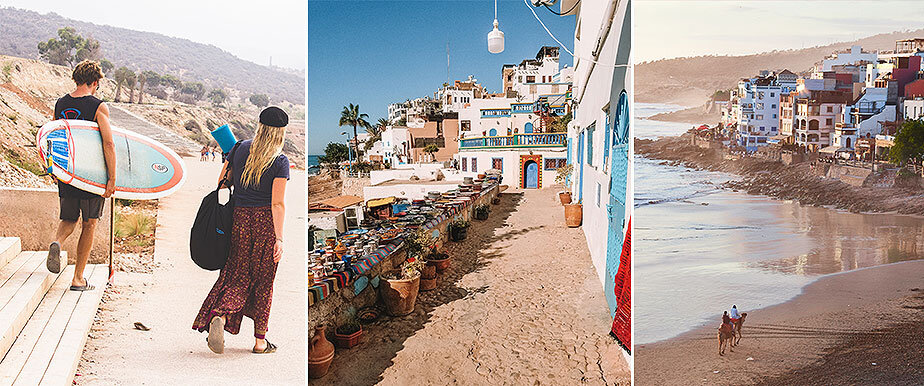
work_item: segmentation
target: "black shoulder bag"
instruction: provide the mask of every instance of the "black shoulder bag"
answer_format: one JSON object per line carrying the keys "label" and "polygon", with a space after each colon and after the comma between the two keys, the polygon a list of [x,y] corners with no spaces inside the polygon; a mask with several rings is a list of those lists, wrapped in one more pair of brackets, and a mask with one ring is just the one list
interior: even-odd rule
{"label": "black shoulder bag", "polygon": [[[231,250],[231,235],[233,223],[234,199],[231,177],[233,155],[238,146],[236,144],[228,154],[228,167],[217,188],[204,197],[201,203],[191,230],[190,239],[190,252],[192,260],[200,267],[207,270],[220,270],[225,266]],[[219,191],[226,186],[231,192],[230,198],[226,204],[220,204],[219,199]]]}

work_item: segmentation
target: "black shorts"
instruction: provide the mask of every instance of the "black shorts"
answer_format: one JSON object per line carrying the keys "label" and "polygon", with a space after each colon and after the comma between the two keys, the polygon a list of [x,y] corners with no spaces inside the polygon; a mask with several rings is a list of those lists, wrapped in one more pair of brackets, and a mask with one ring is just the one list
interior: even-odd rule
{"label": "black shorts", "polygon": [[69,197],[59,197],[60,207],[60,214],[59,219],[67,221],[72,221],[76,222],[82,213],[84,222],[90,219],[98,219],[102,216],[105,199],[100,196],[86,199]]}

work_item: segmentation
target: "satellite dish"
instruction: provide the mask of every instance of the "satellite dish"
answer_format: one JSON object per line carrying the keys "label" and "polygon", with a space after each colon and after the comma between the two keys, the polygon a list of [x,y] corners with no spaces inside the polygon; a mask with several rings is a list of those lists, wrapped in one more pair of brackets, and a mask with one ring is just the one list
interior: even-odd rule
{"label": "satellite dish", "polygon": [[549,7],[554,5],[557,1],[558,0],[530,0],[530,1],[534,7],[549,6]]}

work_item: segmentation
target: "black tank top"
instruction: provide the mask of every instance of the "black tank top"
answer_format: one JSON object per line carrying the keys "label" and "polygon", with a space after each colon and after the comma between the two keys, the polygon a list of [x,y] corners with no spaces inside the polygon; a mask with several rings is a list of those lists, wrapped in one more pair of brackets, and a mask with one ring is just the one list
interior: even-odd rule
{"label": "black tank top", "polygon": [[[54,116],[55,119],[77,119],[96,122],[96,113],[102,101],[94,96],[90,95],[75,98],[67,94],[58,99],[55,105]],[[59,196],[71,198],[88,199],[100,196],[63,183],[59,181],[58,184]]]}

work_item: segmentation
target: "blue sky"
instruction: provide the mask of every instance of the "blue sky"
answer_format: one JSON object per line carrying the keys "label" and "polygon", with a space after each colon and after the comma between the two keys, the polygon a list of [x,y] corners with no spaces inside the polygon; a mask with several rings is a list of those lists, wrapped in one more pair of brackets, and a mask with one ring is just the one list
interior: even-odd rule
{"label": "blue sky", "polygon": [[636,62],[708,54],[743,55],[782,49],[796,49],[853,40],[882,33],[924,28],[924,1],[691,1],[635,1],[633,58]]}
{"label": "blue sky", "polygon": [[[362,112],[369,114],[371,123],[387,116],[387,104],[394,102],[430,95],[447,80],[446,43],[450,45],[450,79],[463,79],[472,74],[492,92],[501,89],[501,65],[533,57],[542,45],[558,45],[543,29],[524,3],[520,1],[498,1],[499,29],[505,33],[505,52],[491,55],[487,50],[487,34],[492,29],[494,1],[310,1],[308,5],[308,107],[307,129],[309,133],[308,154],[321,154],[328,142],[342,142],[346,139],[339,134],[347,129],[337,126],[342,107],[350,103],[359,104]],[[542,8],[535,10],[552,32],[569,49],[573,48],[575,16],[559,17]],[[574,60],[562,50],[561,63],[571,65]]]}

